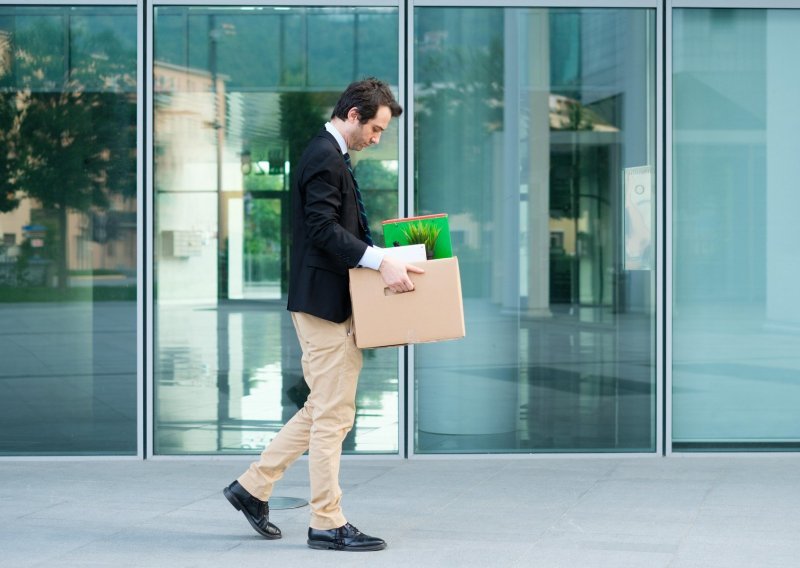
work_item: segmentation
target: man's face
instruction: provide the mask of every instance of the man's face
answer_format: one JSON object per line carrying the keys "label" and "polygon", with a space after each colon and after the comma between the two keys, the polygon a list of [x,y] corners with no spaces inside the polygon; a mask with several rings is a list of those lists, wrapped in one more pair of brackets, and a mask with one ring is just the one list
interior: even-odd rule
{"label": "man's face", "polygon": [[359,121],[358,113],[355,109],[351,109],[348,115],[348,125],[351,131],[347,141],[348,149],[358,151],[368,146],[378,143],[382,134],[388,127],[391,118],[391,112],[388,106],[380,106],[375,116],[362,125]]}

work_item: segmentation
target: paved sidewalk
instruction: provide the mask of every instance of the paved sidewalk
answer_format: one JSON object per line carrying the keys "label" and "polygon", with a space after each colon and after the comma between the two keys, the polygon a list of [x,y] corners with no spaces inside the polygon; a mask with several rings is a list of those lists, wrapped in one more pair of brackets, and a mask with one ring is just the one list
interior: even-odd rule
{"label": "paved sidewalk", "polygon": [[[385,538],[390,546],[381,552],[355,553],[310,550],[305,543],[309,508],[274,511],[270,517],[282,530],[285,538],[270,542],[259,537],[223,497],[220,490],[243,470],[250,460],[56,461],[0,461],[0,567],[82,567],[217,567],[240,566],[291,567],[316,566],[424,567],[727,568],[787,568],[800,565],[800,455],[743,457],[462,459],[402,460],[344,459],[342,472],[345,511],[350,521],[365,532]],[[297,463],[280,483],[275,495],[308,498],[307,469],[305,461]]]}

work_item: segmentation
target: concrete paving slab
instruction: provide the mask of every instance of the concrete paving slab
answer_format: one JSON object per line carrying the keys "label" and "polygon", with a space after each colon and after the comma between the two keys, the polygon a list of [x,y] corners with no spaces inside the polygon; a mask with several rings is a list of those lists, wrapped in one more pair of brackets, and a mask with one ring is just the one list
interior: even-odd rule
{"label": "concrete paving slab", "polygon": [[[787,568],[800,559],[800,518],[795,513],[800,502],[800,483],[795,482],[800,456],[772,457],[715,456],[686,458],[452,458],[412,460],[345,458],[342,464],[343,505],[350,521],[366,532],[385,538],[390,545],[386,551],[357,554],[311,550],[305,545],[309,507],[273,511],[271,517],[285,534],[283,539],[270,542],[255,535],[242,515],[225,501],[220,491],[248,466],[253,457],[227,460],[191,458],[183,459],[84,461],[0,461],[0,568],[127,568],[199,568],[242,565],[307,566],[433,567],[656,568]],[[300,462],[288,471],[275,490],[276,495],[308,498],[307,464]]]}

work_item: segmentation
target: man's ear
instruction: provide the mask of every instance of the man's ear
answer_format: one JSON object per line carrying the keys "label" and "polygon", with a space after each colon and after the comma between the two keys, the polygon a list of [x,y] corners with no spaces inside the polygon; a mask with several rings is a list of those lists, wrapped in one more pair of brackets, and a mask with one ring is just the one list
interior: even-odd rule
{"label": "man's ear", "polygon": [[359,122],[360,118],[360,114],[357,108],[358,107],[352,107],[348,112],[347,116],[349,121]]}

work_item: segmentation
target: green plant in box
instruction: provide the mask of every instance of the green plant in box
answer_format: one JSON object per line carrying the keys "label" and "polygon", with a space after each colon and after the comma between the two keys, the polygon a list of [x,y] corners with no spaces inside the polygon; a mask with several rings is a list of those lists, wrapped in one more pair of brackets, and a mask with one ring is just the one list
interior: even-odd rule
{"label": "green plant in box", "polygon": [[415,244],[422,244],[426,246],[426,252],[429,259],[437,259],[453,257],[452,248],[447,214],[433,214],[414,217],[387,220],[382,222],[384,238],[387,247],[392,246],[399,246]]}
{"label": "green plant in box", "polygon": [[431,260],[434,255],[434,251],[436,243],[442,229],[431,224],[419,222],[410,224],[401,230],[406,239],[408,244],[424,244],[426,251],[426,257]]}

